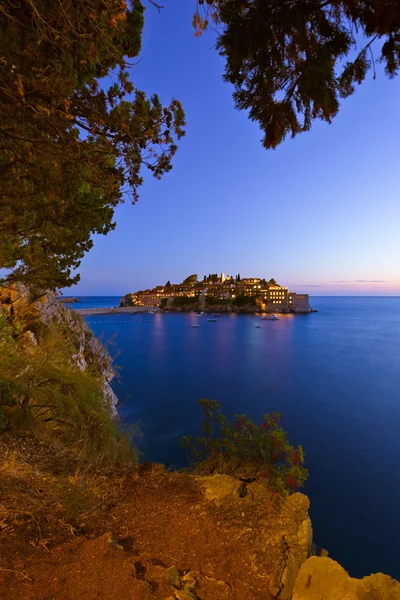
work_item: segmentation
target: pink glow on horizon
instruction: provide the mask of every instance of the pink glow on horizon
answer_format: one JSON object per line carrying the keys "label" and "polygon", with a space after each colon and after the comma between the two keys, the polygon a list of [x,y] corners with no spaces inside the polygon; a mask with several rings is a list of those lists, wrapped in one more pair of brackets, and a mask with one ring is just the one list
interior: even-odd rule
{"label": "pink glow on horizon", "polygon": [[296,282],[288,284],[290,289],[299,293],[301,292],[316,296],[321,295],[335,295],[339,296],[343,295],[366,296],[400,296],[400,281],[357,280],[350,281],[335,281],[312,283],[302,283]]}

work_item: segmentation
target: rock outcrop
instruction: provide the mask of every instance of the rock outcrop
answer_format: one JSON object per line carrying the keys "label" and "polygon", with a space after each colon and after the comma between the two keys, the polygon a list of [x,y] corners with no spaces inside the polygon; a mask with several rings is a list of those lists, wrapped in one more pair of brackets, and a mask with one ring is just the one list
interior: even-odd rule
{"label": "rock outcrop", "polygon": [[292,600],[400,600],[400,583],[381,573],[359,579],[351,578],[345,570],[335,561],[327,557],[310,557],[302,566],[297,577],[293,592]]}
{"label": "rock outcrop", "polygon": [[67,298],[62,297],[58,297],[57,300],[59,302],[68,304],[69,303],[79,303],[79,299],[76,297],[65,297]]}
{"label": "rock outcrop", "polygon": [[[261,567],[269,573],[264,582],[271,596],[280,600],[290,600],[295,582],[301,566],[310,555],[312,542],[312,532],[311,521],[308,514],[309,499],[301,493],[296,493],[281,501],[267,486],[255,481],[246,485],[246,492],[244,498],[238,493],[242,482],[230,475],[215,475],[198,478],[207,501],[214,503],[225,517],[229,512],[233,521],[235,512],[240,510],[242,522],[240,526],[249,536],[253,536],[252,543],[254,550],[254,571]],[[252,518],[258,523],[256,528],[249,528],[246,520],[249,510]]]}
{"label": "rock outcrop", "polygon": [[129,293],[121,298],[120,299],[120,307],[130,307],[134,306],[135,302],[133,300],[133,294]]}
{"label": "rock outcrop", "polygon": [[114,377],[112,360],[106,349],[93,334],[82,319],[76,312],[65,307],[56,300],[56,294],[51,292],[45,294],[35,293],[21,284],[16,283],[6,287],[0,287],[0,313],[9,317],[20,332],[17,339],[24,351],[29,351],[29,347],[37,345],[39,335],[54,326],[65,339],[65,344],[71,355],[71,361],[77,365],[81,370],[95,369],[101,374],[103,381],[104,398],[115,414],[118,401],[109,383]]}

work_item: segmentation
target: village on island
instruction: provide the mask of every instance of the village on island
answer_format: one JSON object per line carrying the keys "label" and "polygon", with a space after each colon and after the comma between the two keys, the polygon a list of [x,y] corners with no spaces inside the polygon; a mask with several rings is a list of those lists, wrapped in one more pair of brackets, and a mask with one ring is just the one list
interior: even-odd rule
{"label": "village on island", "polygon": [[221,275],[213,274],[206,275],[200,281],[197,274],[190,275],[180,284],[171,284],[169,280],[165,285],[160,285],[153,288],[126,294],[121,300],[120,307],[155,308],[166,311],[216,310],[226,312],[254,312],[258,311],[286,313],[306,313],[313,312],[310,306],[308,294],[300,294],[291,291],[286,287],[280,285],[273,279],[268,280],[257,277],[243,278],[239,275],[231,276],[221,273]]}

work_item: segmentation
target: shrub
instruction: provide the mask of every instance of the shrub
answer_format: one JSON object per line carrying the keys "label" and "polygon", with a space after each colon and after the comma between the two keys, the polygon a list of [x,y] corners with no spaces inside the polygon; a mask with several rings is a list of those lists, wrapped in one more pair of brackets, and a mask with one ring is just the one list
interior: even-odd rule
{"label": "shrub", "polygon": [[84,324],[84,320],[82,316],[74,309],[70,309],[70,319],[76,323]]}
{"label": "shrub", "polygon": [[168,300],[167,298],[162,298],[160,302],[160,306],[159,304],[160,309],[165,309],[167,304]]}
{"label": "shrub", "polygon": [[289,443],[286,432],[280,424],[282,417],[279,413],[265,414],[260,426],[256,425],[245,415],[235,415],[235,421],[232,426],[221,412],[219,403],[213,400],[201,399],[197,402],[205,413],[201,428],[203,435],[195,438],[188,436],[182,438],[182,445],[188,450],[190,461],[198,471],[203,473],[240,471],[249,474],[254,478],[268,479],[270,485],[279,492],[290,493],[298,490],[304,483],[309,475],[304,466],[304,454],[301,445],[296,448]]}
{"label": "shrub", "polygon": [[135,306],[136,302],[133,299],[133,295],[130,293],[128,293],[121,299],[120,304],[121,307],[128,307]]}
{"label": "shrub", "polygon": [[242,294],[233,299],[233,304],[236,306],[247,306],[245,305],[255,306],[256,304],[256,300],[255,296],[245,295],[246,294]]}
{"label": "shrub", "polygon": [[178,296],[174,297],[173,304],[176,307],[180,307],[190,305],[197,303],[199,299],[199,295],[193,297],[183,296]]}
{"label": "shrub", "polygon": [[30,429],[50,437],[56,437],[62,444],[73,449],[83,461],[98,467],[108,467],[120,465],[128,458],[134,458],[135,451],[130,444],[127,435],[120,431],[118,422],[111,412],[111,408],[105,399],[103,389],[104,381],[99,367],[82,371],[72,360],[70,344],[59,328],[51,325],[46,333],[39,337],[37,346],[32,345],[24,351],[13,336],[13,329],[5,319],[0,319],[0,426],[7,427]]}
{"label": "shrub", "polygon": [[232,301],[225,298],[219,298],[211,296],[206,296],[206,305],[212,306],[216,305],[223,306],[230,305]]}

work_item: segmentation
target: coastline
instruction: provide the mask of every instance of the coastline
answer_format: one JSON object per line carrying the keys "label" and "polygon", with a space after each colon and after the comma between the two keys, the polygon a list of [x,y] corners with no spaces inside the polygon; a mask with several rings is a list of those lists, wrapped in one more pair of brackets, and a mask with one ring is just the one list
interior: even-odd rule
{"label": "coastline", "polygon": [[[76,309],[74,311],[83,316],[122,314],[157,313],[196,313],[199,312],[191,307],[187,309],[183,307],[169,307],[165,309],[161,309],[155,306],[135,306],[133,307],[94,308]],[[212,307],[197,309],[205,314],[225,313],[224,314],[236,313],[239,314],[274,314],[270,311],[263,311],[258,308],[234,307],[236,306],[229,307],[223,306],[221,307],[216,306]],[[308,311],[300,312],[288,309],[274,312],[277,314],[308,314],[319,311],[312,309]]]}
{"label": "coastline", "polygon": [[239,314],[269,315],[276,314],[282,315],[283,314],[309,314],[315,312],[319,312],[315,309],[311,309],[302,311],[297,311],[293,309],[284,309],[264,310],[258,306],[255,307],[230,305],[226,306],[219,306],[217,305],[209,307],[204,307],[193,308],[193,305],[187,308],[183,307],[167,307],[158,311],[164,313],[175,312],[192,313],[217,314],[228,314],[232,313]]}
{"label": "coastline", "polygon": [[133,314],[142,313],[157,312],[161,312],[158,307],[146,306],[142,307],[138,306],[139,307],[124,307],[102,308],[95,308],[73,309],[82,316],[98,315],[105,314]]}

